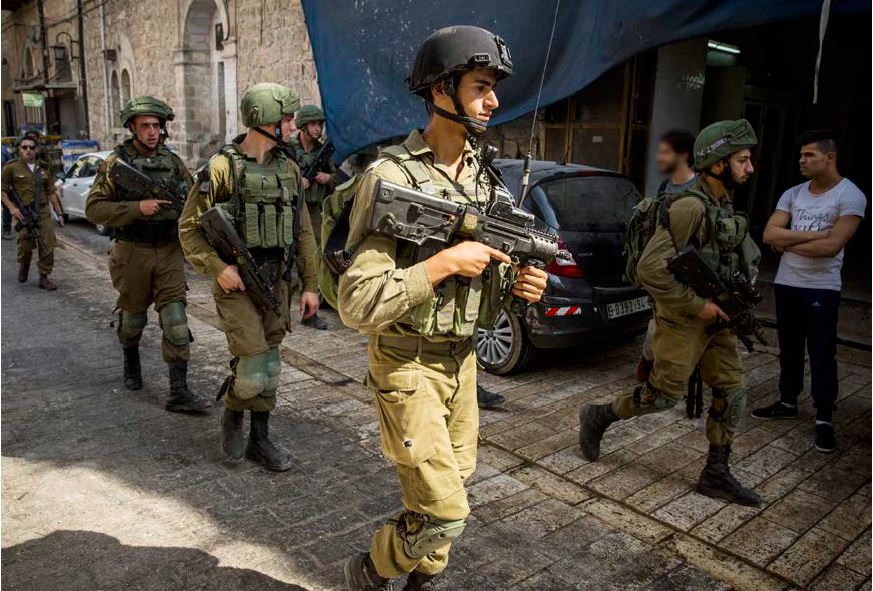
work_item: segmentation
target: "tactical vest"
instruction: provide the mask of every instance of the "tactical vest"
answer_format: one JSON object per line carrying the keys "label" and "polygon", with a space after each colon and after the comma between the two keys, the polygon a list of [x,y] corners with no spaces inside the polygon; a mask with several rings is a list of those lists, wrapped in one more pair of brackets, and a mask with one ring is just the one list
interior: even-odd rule
{"label": "tactical vest", "polygon": [[[314,161],[318,154],[321,144],[317,143],[313,150],[308,153],[303,147],[302,143],[296,138],[292,145],[295,151],[296,159],[302,172]],[[311,205],[316,204],[320,205],[326,194],[326,187],[313,181],[308,189],[304,189],[304,196],[306,203]]]}
{"label": "tactical vest", "polygon": [[232,199],[217,205],[226,209],[235,219],[238,232],[258,259],[282,260],[285,251],[294,242],[294,208],[298,194],[297,178],[290,169],[288,156],[279,149],[273,149],[270,160],[260,165],[254,159],[249,159],[232,146],[227,146],[219,152],[229,159],[233,186]]}
{"label": "tactical vest", "polygon": [[[451,276],[434,288],[436,297],[411,309],[398,322],[425,336],[439,335],[453,337],[469,337],[473,335],[477,324],[488,327],[492,326],[500,311],[502,302],[510,288],[509,281],[499,264],[492,262],[482,275],[472,278]],[[456,202],[475,205],[475,183],[458,190],[445,185],[436,186],[428,166],[407,151],[402,144],[383,149],[379,158],[387,158],[396,162],[414,189],[433,195],[438,195]],[[437,251],[406,241],[397,241],[396,268],[407,268],[434,255]],[[483,206],[495,198],[490,181],[483,182],[479,180],[479,198]],[[484,173],[480,179],[487,179]]]}
{"label": "tactical vest", "polygon": [[717,204],[708,194],[691,188],[685,195],[691,194],[701,200],[707,209],[705,233],[707,237],[706,243],[697,245],[703,258],[712,269],[717,271],[723,280],[729,284],[732,283],[734,274],[739,271],[752,283],[756,281],[761,254],[758,247],[749,235],[749,222],[745,214],[735,212],[731,203]]}
{"label": "tactical vest", "polygon": [[[127,140],[113,151],[117,157],[149,177],[167,185],[177,185],[182,194],[187,194],[189,188],[187,180],[179,178],[176,157],[165,146],[159,146],[156,155],[152,157],[142,155],[132,145],[132,140]],[[144,219],[139,219],[128,225],[113,228],[113,237],[118,240],[153,243],[162,243],[176,240],[178,233],[178,220],[180,213],[177,208],[162,206],[154,215]],[[114,200],[125,201],[137,201],[141,198],[128,193],[120,187],[116,187]]]}

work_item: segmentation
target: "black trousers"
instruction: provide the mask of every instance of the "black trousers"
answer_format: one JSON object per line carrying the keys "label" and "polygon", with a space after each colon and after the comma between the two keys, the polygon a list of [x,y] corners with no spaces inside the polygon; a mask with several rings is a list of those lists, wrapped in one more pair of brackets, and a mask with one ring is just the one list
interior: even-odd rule
{"label": "black trousers", "polygon": [[805,352],[809,353],[811,378],[811,394],[817,414],[816,419],[830,422],[838,395],[838,383],[836,354],[837,325],[840,300],[840,291],[802,288],[776,284],[774,285],[781,368],[779,387],[782,402],[795,405],[804,385],[804,368]]}
{"label": "black trousers", "polygon": [[2,206],[2,229],[4,230],[11,229],[12,218],[11,213],[4,203]]}

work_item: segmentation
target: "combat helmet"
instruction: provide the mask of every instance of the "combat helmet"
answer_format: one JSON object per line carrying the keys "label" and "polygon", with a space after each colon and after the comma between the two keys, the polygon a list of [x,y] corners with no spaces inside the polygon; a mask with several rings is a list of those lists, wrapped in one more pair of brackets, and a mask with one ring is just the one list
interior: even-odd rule
{"label": "combat helmet", "polygon": [[[484,29],[473,26],[453,26],[437,30],[424,40],[417,52],[411,74],[408,80],[409,90],[428,101],[430,108],[439,115],[464,125],[470,133],[483,133],[487,128],[486,124],[466,114],[456,95],[457,80],[463,73],[479,68],[493,69],[499,81],[513,74],[511,57],[508,47],[502,38]],[[451,113],[434,105],[429,90],[433,83],[446,80],[445,93],[451,97],[457,113]]]}
{"label": "combat helmet", "polygon": [[151,115],[156,117],[160,120],[162,128],[167,121],[172,121],[175,117],[173,110],[167,103],[151,96],[139,96],[128,99],[124,105],[120,112],[120,116],[122,127],[127,127],[132,118],[139,115]]}
{"label": "combat helmet", "polygon": [[302,106],[296,113],[295,118],[295,123],[298,128],[300,128],[307,123],[317,121],[325,121],[325,116],[321,108],[315,105],[310,104]]}
{"label": "combat helmet", "polygon": [[287,87],[274,83],[260,83],[252,86],[246,91],[242,98],[240,107],[243,124],[249,128],[275,124],[285,116],[293,115],[300,107],[299,98]]}
{"label": "combat helmet", "polygon": [[705,171],[721,160],[743,149],[750,148],[757,144],[756,134],[750,123],[746,119],[718,121],[700,131],[694,143],[694,166],[699,171]]}

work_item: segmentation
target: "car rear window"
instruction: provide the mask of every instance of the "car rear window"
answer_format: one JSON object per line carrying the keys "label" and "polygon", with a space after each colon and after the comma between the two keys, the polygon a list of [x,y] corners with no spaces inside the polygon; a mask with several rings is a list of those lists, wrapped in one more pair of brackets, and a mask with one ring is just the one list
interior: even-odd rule
{"label": "car rear window", "polygon": [[612,232],[623,232],[640,195],[632,183],[627,179],[621,177],[599,176],[576,176],[545,181],[533,187],[525,200],[525,208],[530,211],[542,222],[553,229],[575,232],[589,231]]}

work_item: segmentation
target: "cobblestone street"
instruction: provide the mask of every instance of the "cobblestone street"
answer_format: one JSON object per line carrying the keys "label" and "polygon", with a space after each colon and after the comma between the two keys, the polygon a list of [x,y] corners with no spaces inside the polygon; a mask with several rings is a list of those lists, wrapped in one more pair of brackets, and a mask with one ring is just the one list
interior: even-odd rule
{"label": "cobblestone street", "polygon": [[[57,292],[38,291],[34,277],[24,286],[17,284],[14,242],[2,242],[3,589],[56,589],[341,589],[343,559],[368,547],[370,534],[401,506],[394,468],[380,455],[377,420],[368,392],[360,383],[366,363],[366,338],[342,326],[334,312],[322,311],[331,329],[321,333],[298,325],[281,346],[283,368],[273,435],[292,455],[296,464],[289,473],[271,474],[247,462],[235,466],[222,461],[218,437],[218,407],[198,418],[169,413],[162,408],[168,376],[160,355],[160,333],[153,310],[142,344],[145,389],[131,393],[121,388],[121,352],[109,323],[115,300],[105,263],[109,243],[81,221],[57,232],[63,247],[55,252]],[[683,404],[669,412],[630,420],[608,431],[601,461],[587,464],[577,450],[579,403],[604,402],[632,383],[640,342],[636,339],[611,346],[543,354],[530,371],[502,378],[480,372],[480,382],[508,398],[502,409],[482,412],[479,466],[468,487],[473,512],[468,528],[455,547],[439,589],[779,590],[802,588],[839,591],[871,588],[871,385],[869,352],[841,349],[839,410],[835,414],[839,451],[827,456],[814,450],[811,401],[804,395],[800,420],[759,422],[745,416],[734,450],[735,475],[765,496],[762,508],[738,507],[693,492],[707,448],[700,421],[685,419]],[[191,388],[212,397],[226,374],[229,357],[206,279],[189,271],[189,322],[193,335]],[[752,406],[773,397],[779,375],[775,348],[743,355]]]}

